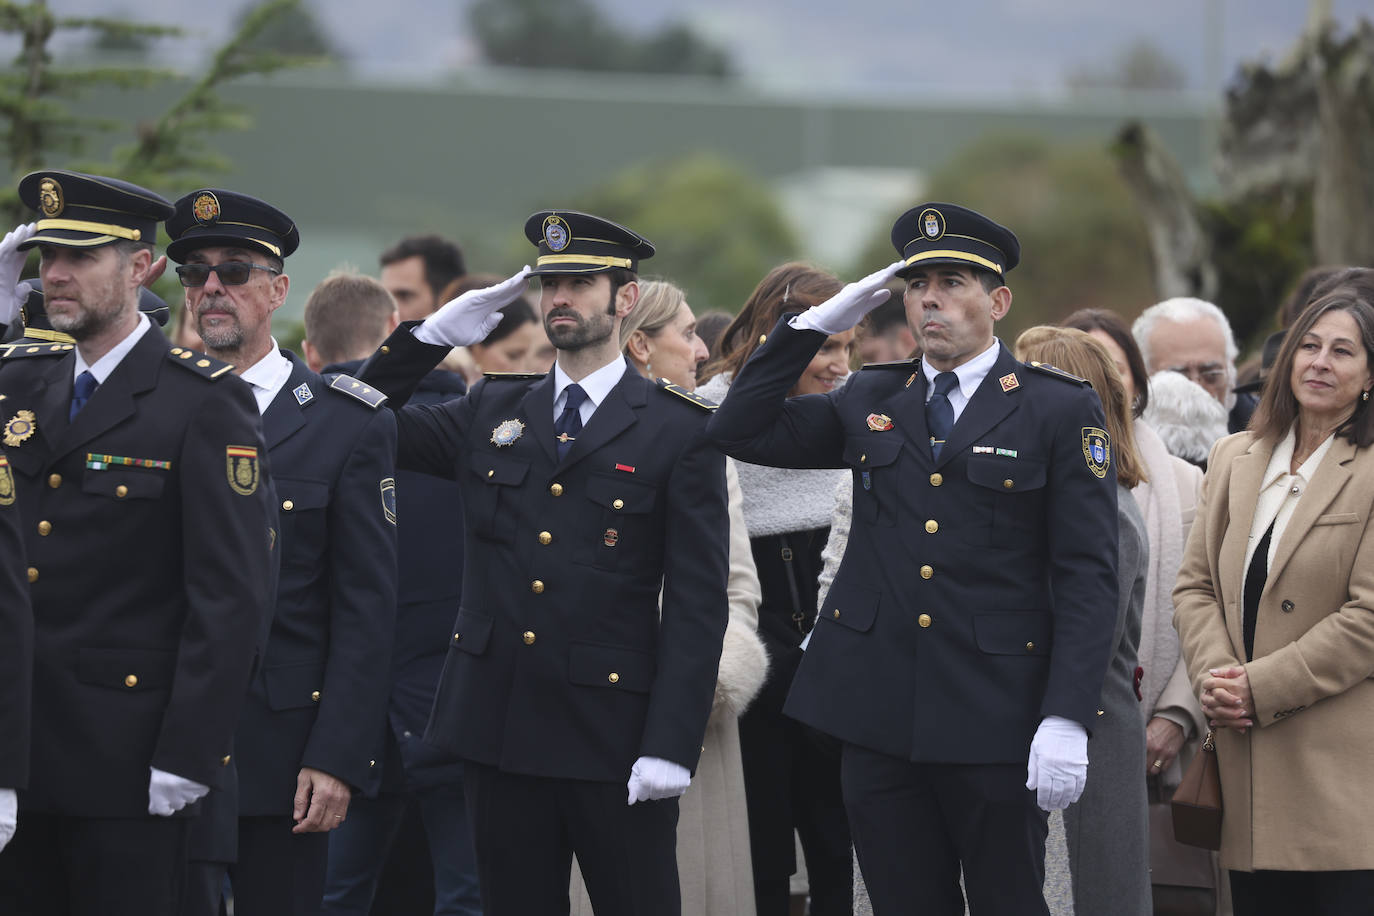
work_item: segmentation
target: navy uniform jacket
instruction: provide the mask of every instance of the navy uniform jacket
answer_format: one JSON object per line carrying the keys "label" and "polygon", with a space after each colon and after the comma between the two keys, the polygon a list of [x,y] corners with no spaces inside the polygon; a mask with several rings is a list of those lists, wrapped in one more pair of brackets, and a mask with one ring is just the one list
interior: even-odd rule
{"label": "navy uniform jacket", "polygon": [[385,714],[396,597],[395,424],[389,411],[378,409],[382,398],[348,376],[321,377],[284,350],[293,365],[290,377],[264,413],[261,420],[280,510],[281,568],[271,630],[263,663],[254,674],[236,740],[241,816],[291,815],[299,770],[304,766],[321,770],[358,788],[366,784],[379,752],[379,728]]}
{"label": "navy uniform jacket", "polygon": [[[460,756],[521,774],[623,782],[637,756],[655,756],[695,769],[709,713],[726,619],[726,507],[723,458],[704,438],[705,409],[658,387],[629,368],[585,426],[562,462],[555,455],[552,376],[483,379],[461,400],[398,410],[400,467],[457,480],[463,496],[466,551],[462,598],[426,739]],[[363,377],[403,404],[419,379],[448,349],[420,343],[403,325],[364,366]]]}
{"label": "navy uniform jacket", "polygon": [[845,741],[920,763],[1024,763],[1041,717],[1058,714],[1092,728],[1111,647],[1117,600],[1116,474],[1099,463],[1095,474],[1088,435],[1105,426],[1099,400],[1082,380],[1018,363],[1003,346],[996,363],[960,415],[938,461],[932,460],[925,418],[926,383],[917,360],[859,372],[835,393],[784,398],[825,338],[820,332],[793,330],[784,318],[743,368],[708,429],[726,453],[750,462],[791,467],[850,467],[854,475],[853,521],[847,549],[790,692],[785,713]]}
{"label": "navy uniform jacket", "polygon": [[22,788],[27,784],[29,761],[30,706],[32,680],[33,622],[25,573],[26,567],[14,476],[4,451],[0,449],[0,788],[9,789]]}
{"label": "navy uniform jacket", "polygon": [[[373,781],[365,788],[398,791],[404,788],[457,784],[462,774],[461,761],[422,740],[461,599],[463,543],[462,501],[456,483],[429,475],[397,469],[397,513],[404,521],[398,528],[398,603],[386,729],[386,750],[373,771]],[[461,397],[468,389],[460,374],[435,369],[423,377],[409,404],[438,404]],[[362,360],[325,368],[324,372],[358,373]]]}
{"label": "navy uniform jacket", "polygon": [[150,326],[69,425],[74,355],[70,343],[8,347],[0,366],[0,417],[21,511],[35,624],[34,722],[29,790],[20,796],[23,808],[87,817],[147,817],[149,766],[216,788],[225,784],[232,734],[240,713],[270,596],[272,518],[258,418],[250,389],[221,362],[170,346],[158,329]]}

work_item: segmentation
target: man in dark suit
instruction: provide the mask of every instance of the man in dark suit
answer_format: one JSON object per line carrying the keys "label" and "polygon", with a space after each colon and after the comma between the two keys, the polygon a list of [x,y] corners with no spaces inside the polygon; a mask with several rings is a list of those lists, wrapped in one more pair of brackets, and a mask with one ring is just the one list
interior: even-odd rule
{"label": "man in dark suit", "polygon": [[[1046,812],[1075,801],[1086,777],[1086,745],[1110,651],[1117,593],[1115,483],[1100,402],[1085,382],[1047,367],[1019,364],[993,334],[1012,301],[1002,277],[1020,258],[1015,235],[978,213],[934,202],[908,211],[893,227],[893,243],[904,258],[796,317],[783,319],[747,363],[709,426],[710,435],[731,455],[750,462],[792,467],[851,467],[854,474],[853,524],[846,553],[790,692],[784,712],[843,741],[842,787],[858,858],[876,913],[961,914],[961,868],[973,915],[1047,913],[1042,893]],[[905,277],[907,317],[923,343],[924,359],[869,366],[834,393],[786,399],[786,393],[827,336],[850,327],[889,295],[883,286],[894,274]]]}
{"label": "man in dark suit", "polygon": [[[692,395],[642,378],[618,352],[618,325],[638,301],[637,263],[653,254],[653,245],[628,229],[584,213],[545,211],[529,217],[525,234],[537,247],[545,328],[559,353],[549,375],[486,376],[461,400],[399,410],[399,466],[457,480],[463,495],[466,552],[462,599],[426,739],[465,759],[464,781],[486,916],[566,912],[571,858],[575,852],[598,914],[678,913],[680,902],[675,857],[676,799],[688,786],[709,713],[726,617],[726,512],[723,459],[702,436],[707,410]],[[497,286],[464,294],[418,325],[402,326],[365,365],[361,376],[401,403],[451,346],[482,340],[525,285],[528,268]]]}
{"label": "man in dark suit", "polygon": [[33,620],[25,574],[26,566],[13,472],[4,453],[0,449],[0,852],[13,836],[17,821],[17,790],[25,787],[28,780],[31,687],[33,660]]}
{"label": "man in dark suit", "polygon": [[[352,799],[348,820],[331,835],[323,912],[326,916],[367,916],[368,912],[435,913],[444,916],[481,916],[478,883],[463,795],[461,761],[422,740],[461,596],[462,506],[457,484],[433,476],[397,470],[398,539],[399,590],[387,720],[383,727],[385,746],[368,786],[377,796]],[[377,279],[342,272],[328,277],[311,292],[304,309],[306,335],[302,347],[312,371],[353,373],[398,325],[397,303]],[[467,387],[457,374],[436,369],[423,378],[410,403],[437,404],[462,397]],[[397,882],[386,901],[377,893],[384,868],[396,860],[398,846],[421,860],[405,864],[418,873],[414,882]],[[418,818],[410,818],[411,807],[418,807]]]}
{"label": "man in dark suit", "polygon": [[[344,821],[352,793],[367,783],[376,761],[385,708],[396,595],[395,423],[377,391],[346,375],[318,376],[290,352],[278,350],[271,335],[271,314],[284,302],[290,284],[282,263],[300,243],[296,227],[283,212],[257,199],[231,191],[204,188],[179,199],[166,225],[172,240],[168,247],[208,353],[234,360],[236,373],[250,385],[259,410],[281,514],[281,572],[265,660],[254,675],[236,741],[238,764],[238,859],[230,873],[238,912],[312,914],[319,911],[328,849],[327,833]],[[199,878],[199,898],[211,903],[216,889],[213,871]]]}
{"label": "man in dark suit", "polygon": [[0,321],[11,322],[20,300],[14,252],[38,246],[49,321],[75,343],[27,341],[4,349],[0,364],[0,424],[24,529],[35,630],[32,751],[29,787],[20,794],[20,831],[0,858],[0,895],[9,913],[172,914],[181,893],[191,804],[224,782],[231,745],[269,596],[274,515],[267,498],[261,439],[251,393],[222,362],[174,348],[138,309],[139,290],[155,269],[150,241],[172,206],[149,191],[119,180],[46,169],[23,178],[19,196],[43,216],[0,260],[7,266],[0,278]]}

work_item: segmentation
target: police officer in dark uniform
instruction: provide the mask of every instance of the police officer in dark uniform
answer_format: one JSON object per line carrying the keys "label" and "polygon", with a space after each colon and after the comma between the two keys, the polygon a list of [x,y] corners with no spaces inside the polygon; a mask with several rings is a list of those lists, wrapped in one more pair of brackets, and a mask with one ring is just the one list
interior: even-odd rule
{"label": "police officer in dark uniform", "polygon": [[0,449],[0,852],[7,844],[15,831],[17,815],[17,790],[26,787],[28,777],[33,638],[33,621],[25,575],[26,566],[13,472],[4,453]]}
{"label": "police officer in dark uniform", "polygon": [[[237,912],[311,914],[319,911],[327,857],[327,833],[344,821],[352,792],[366,783],[375,764],[386,704],[396,599],[395,422],[376,390],[344,374],[318,375],[271,338],[270,316],[285,300],[289,285],[283,262],[299,245],[299,232],[288,216],[265,202],[231,191],[204,188],[178,200],[166,226],[173,241],[168,246],[207,352],[235,361],[235,372],[252,386],[273,471],[281,520],[281,572],[265,658],[254,676],[236,739],[239,796],[237,864],[230,869]],[[196,880],[196,901],[212,904],[218,888],[214,869],[202,869]],[[201,826],[213,834],[226,828],[217,816]]]}
{"label": "police officer in dark uniform", "polygon": [[24,249],[39,247],[48,320],[75,343],[32,339],[0,349],[0,430],[22,517],[35,631],[32,749],[29,788],[20,794],[20,831],[0,858],[0,896],[8,913],[172,914],[181,890],[188,824],[197,799],[222,784],[268,598],[273,511],[266,499],[261,436],[251,393],[221,361],[173,348],[137,307],[140,287],[155,269],[150,241],[172,206],[149,191],[119,180],[46,169],[23,178],[18,192],[43,218],[0,246],[0,321],[11,323],[27,290],[13,284]]}
{"label": "police officer in dark uniform", "polygon": [[[843,741],[842,786],[857,854],[876,913],[962,914],[961,867],[973,915],[1047,913],[1042,893],[1046,812],[1075,801],[1086,778],[1086,746],[1110,652],[1117,592],[1115,483],[1100,402],[1085,382],[1048,367],[1018,363],[993,333],[1012,301],[1002,276],[1019,261],[1019,245],[1011,231],[966,208],[932,202],[904,213],[891,233],[902,259],[797,316],[782,320],[742,370],[708,430],[728,454],[750,462],[792,467],[850,467],[854,476],[854,518],[847,550],[791,689],[784,712]],[[925,359],[871,365],[832,394],[784,398],[826,336],[849,327],[888,297],[884,285],[894,274],[905,277],[908,321],[919,330]]]}
{"label": "police officer in dark uniform", "polygon": [[[399,466],[457,480],[463,496],[466,551],[462,598],[426,739],[465,759],[464,781],[486,916],[567,912],[570,861],[575,852],[594,906],[599,914],[677,914],[680,904],[675,856],[676,798],[687,788],[709,715],[726,618],[726,509],[723,458],[702,436],[710,404],[663,382],[648,381],[628,366],[618,348],[619,323],[638,301],[637,263],[653,254],[653,245],[628,229],[596,217],[570,211],[546,211],[530,216],[525,233],[537,247],[545,327],[559,354],[549,375],[486,376],[461,400],[401,409]],[[403,325],[364,366],[363,379],[384,389],[398,405],[451,347],[481,340],[500,319],[499,308],[521,294],[529,268],[497,286],[464,294],[419,324]]]}

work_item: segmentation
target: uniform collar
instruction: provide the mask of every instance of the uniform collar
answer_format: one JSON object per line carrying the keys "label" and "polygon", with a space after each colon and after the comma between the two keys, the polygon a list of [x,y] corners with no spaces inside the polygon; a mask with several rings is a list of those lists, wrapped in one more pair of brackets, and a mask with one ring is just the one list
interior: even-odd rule
{"label": "uniform collar", "polygon": [[[959,389],[965,400],[970,399],[994,366],[1000,353],[1000,342],[995,336],[990,346],[975,357],[952,370],[958,379]],[[940,371],[932,366],[924,358],[921,363],[929,391],[933,390],[934,381]]]}
{"label": "uniform collar", "polygon": [[[628,369],[628,365],[623,355],[618,354],[611,362],[589,374],[578,382],[587,395],[594,408],[601,404],[620,380]],[[554,404],[556,409],[565,390],[573,381],[556,362],[554,368]]]}
{"label": "uniform collar", "polygon": [[87,365],[81,355],[79,349],[75,350],[76,359],[73,368],[73,378],[88,370],[98,384],[103,384],[122,360],[127,355],[151,325],[146,315],[140,312],[134,328],[129,334],[92,365]]}

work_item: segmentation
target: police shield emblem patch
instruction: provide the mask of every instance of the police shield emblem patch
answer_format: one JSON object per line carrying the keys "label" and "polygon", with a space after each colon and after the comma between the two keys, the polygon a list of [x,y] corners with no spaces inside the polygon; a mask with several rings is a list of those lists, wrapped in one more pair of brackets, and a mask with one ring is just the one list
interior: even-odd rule
{"label": "police shield emblem patch", "polygon": [[556,215],[550,215],[544,222],[543,230],[544,240],[550,251],[557,253],[566,248],[571,240],[571,234],[567,223],[561,218]]}
{"label": "police shield emblem patch", "polygon": [[0,455],[0,506],[7,506],[15,503],[15,487],[13,473],[5,456]]}
{"label": "police shield emblem patch", "polygon": [[19,410],[15,415],[7,421],[3,431],[3,442],[5,446],[16,447],[31,437],[36,429],[36,418],[34,412],[27,410]]}
{"label": "police shield emblem patch", "polygon": [[237,494],[246,496],[254,493],[258,487],[259,475],[258,450],[254,447],[226,446],[226,469],[229,486]]}
{"label": "police shield emblem patch", "polygon": [[393,525],[397,525],[396,502],[396,488],[394,478],[387,477],[381,480],[380,485],[382,506],[385,519]]}
{"label": "police shield emblem patch", "polygon": [[202,191],[195,199],[193,205],[193,215],[197,222],[203,225],[214,223],[220,217],[221,209],[217,198],[211,191]]}
{"label": "police shield emblem patch", "polygon": [[1109,437],[1105,430],[1094,427],[1083,427],[1082,432],[1082,449],[1089,470],[1099,478],[1104,478],[1109,470],[1111,457]]}
{"label": "police shield emblem patch", "polygon": [[50,177],[44,177],[39,183],[39,198],[40,208],[45,217],[51,218],[60,214],[64,208],[64,202],[62,188],[56,180]]}
{"label": "police shield emblem patch", "polygon": [[927,240],[937,240],[942,237],[945,231],[945,224],[943,216],[937,209],[927,209],[920,214],[920,227]]}

